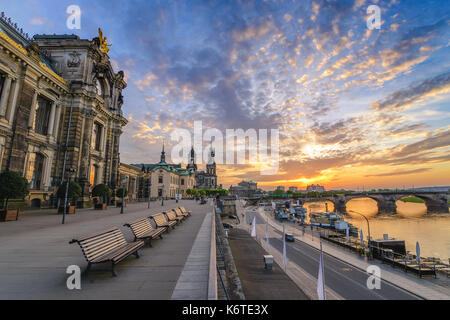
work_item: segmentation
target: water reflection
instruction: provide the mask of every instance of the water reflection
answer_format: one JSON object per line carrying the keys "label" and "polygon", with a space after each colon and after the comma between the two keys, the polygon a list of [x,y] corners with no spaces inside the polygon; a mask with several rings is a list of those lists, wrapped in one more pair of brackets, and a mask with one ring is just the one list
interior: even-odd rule
{"label": "water reflection", "polygon": [[[349,210],[351,210],[361,213],[370,218],[370,222],[371,234],[373,238],[382,238],[384,233],[392,237],[406,241],[406,246],[408,250],[414,253],[416,240],[420,243],[423,256],[433,257],[438,257],[446,261],[450,256],[450,216],[448,213],[429,215],[424,203],[406,203],[402,201],[397,201],[397,214],[390,216],[378,215],[378,209],[376,200],[366,198],[361,198],[357,199],[353,199],[347,202],[347,210],[348,214],[344,219],[362,230],[367,237],[367,225],[363,218]],[[308,209],[308,213],[325,211],[325,202],[311,202],[304,205]],[[331,202],[327,202],[329,211],[334,211],[334,207]]]}

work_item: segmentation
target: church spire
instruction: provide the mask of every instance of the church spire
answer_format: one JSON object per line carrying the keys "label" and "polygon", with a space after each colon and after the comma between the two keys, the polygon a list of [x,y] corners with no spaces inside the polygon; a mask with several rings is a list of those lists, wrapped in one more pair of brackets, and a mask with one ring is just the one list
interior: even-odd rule
{"label": "church spire", "polygon": [[165,151],[164,140],[163,143],[161,155],[161,162],[160,160],[161,164],[163,162],[165,162]]}

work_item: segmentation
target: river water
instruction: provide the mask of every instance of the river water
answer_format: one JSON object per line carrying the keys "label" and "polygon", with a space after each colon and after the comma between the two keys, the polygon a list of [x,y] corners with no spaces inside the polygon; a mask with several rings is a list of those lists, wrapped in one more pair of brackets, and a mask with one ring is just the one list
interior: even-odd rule
{"label": "river water", "polygon": [[[361,217],[349,211],[352,210],[363,214],[369,217],[371,236],[373,238],[383,238],[383,234],[387,234],[391,237],[405,241],[407,250],[415,254],[416,242],[419,242],[421,249],[421,255],[424,257],[438,257],[447,262],[450,257],[450,214],[448,213],[427,215],[425,204],[419,203],[406,203],[401,201],[397,201],[397,215],[391,216],[385,216],[377,215],[378,208],[375,200],[367,198],[351,199],[347,204],[347,210],[348,214],[345,220],[359,228],[363,229],[364,237],[367,238],[367,222]],[[325,202],[312,202],[304,204],[308,211],[319,212],[325,210]],[[333,203],[327,202],[329,211],[334,211]]]}

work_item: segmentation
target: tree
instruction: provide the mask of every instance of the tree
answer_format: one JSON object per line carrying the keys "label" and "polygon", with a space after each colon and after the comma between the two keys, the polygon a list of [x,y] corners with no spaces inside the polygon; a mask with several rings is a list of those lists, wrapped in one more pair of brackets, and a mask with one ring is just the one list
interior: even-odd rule
{"label": "tree", "polygon": [[4,202],[4,209],[8,210],[8,201],[11,199],[17,199],[21,198],[22,199],[29,194],[28,181],[18,173],[11,171],[5,171],[0,174],[0,197]]}
{"label": "tree", "polygon": [[[67,196],[68,199],[76,199],[80,197],[82,193],[82,189],[80,185],[74,181],[70,181],[69,184]],[[58,189],[57,193],[57,197],[60,199],[64,199],[65,197],[66,190],[67,186],[67,182],[64,182]]]}
{"label": "tree", "polygon": [[273,195],[280,195],[284,194],[284,191],[280,189],[275,189],[277,190],[273,191]]}
{"label": "tree", "polygon": [[95,186],[92,191],[92,196],[96,197],[100,197],[103,199],[103,203],[106,203],[106,198],[110,196],[111,196],[112,192],[110,188],[105,184],[99,184]]}
{"label": "tree", "polygon": [[194,189],[187,189],[186,192],[186,194],[193,196],[196,196],[198,193],[198,191]]}
{"label": "tree", "polygon": [[116,189],[116,193],[115,195],[123,200],[123,198],[127,196],[128,195],[128,191],[125,187],[125,189],[123,187]]}

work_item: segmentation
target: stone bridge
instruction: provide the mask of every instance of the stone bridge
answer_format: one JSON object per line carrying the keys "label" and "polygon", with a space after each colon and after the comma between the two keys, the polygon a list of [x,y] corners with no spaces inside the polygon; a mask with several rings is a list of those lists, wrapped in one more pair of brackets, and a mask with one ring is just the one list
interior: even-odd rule
{"label": "stone bridge", "polygon": [[448,193],[444,192],[397,192],[393,193],[381,192],[373,192],[371,193],[362,193],[332,197],[327,197],[326,200],[330,201],[335,205],[335,209],[340,213],[346,213],[346,206],[347,202],[353,199],[364,198],[369,198],[374,200],[377,202],[379,214],[396,214],[397,206],[395,202],[405,197],[414,196],[425,201],[425,204],[427,208],[427,213],[449,213],[448,197]]}
{"label": "stone bridge", "polygon": [[[344,214],[347,212],[346,207],[347,202],[353,199],[364,198],[369,198],[375,200],[378,206],[378,213],[383,214],[396,214],[397,204],[396,206],[396,201],[409,196],[414,196],[424,200],[427,208],[427,213],[449,213],[448,196],[448,192],[430,192],[408,191],[403,191],[401,192],[376,192],[356,193],[345,195],[327,196],[319,198],[298,198],[302,203],[314,201],[329,201],[333,203],[337,212]],[[268,200],[272,199],[273,201],[280,200],[280,198],[273,199],[275,198],[264,197],[264,200]],[[263,198],[258,199],[262,200]]]}

